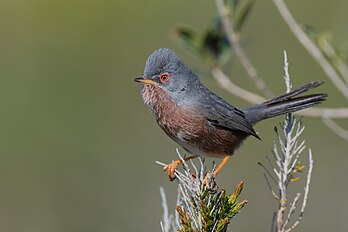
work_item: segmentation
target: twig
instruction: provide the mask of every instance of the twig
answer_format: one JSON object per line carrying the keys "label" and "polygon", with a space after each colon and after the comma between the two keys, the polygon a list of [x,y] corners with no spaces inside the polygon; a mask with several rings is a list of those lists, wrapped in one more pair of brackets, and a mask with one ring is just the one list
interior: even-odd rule
{"label": "twig", "polygon": [[276,219],[276,212],[274,212],[272,216],[271,231],[270,229],[271,232],[276,231],[276,227],[275,223]]}
{"label": "twig", "polygon": [[301,115],[310,117],[323,118],[321,117],[329,118],[344,119],[348,118],[348,108],[318,108],[314,107],[304,111],[298,112],[298,115]]}
{"label": "twig", "polygon": [[233,26],[228,16],[228,13],[223,0],[215,0],[215,2],[220,19],[221,17],[222,24],[227,36],[228,40],[231,45],[241,64],[247,73],[248,75],[265,97],[269,98],[273,97],[273,94],[263,80],[258,74],[256,69],[244,51],[239,42],[238,36],[234,31]]}
{"label": "twig", "polygon": [[283,51],[284,57],[284,69],[283,67],[284,71],[284,78],[286,86],[286,93],[290,93],[292,88],[292,84],[290,78],[289,70],[287,69],[289,69],[289,65],[286,51],[285,50]]}
{"label": "twig", "polygon": [[285,231],[288,232],[292,231],[295,227],[299,225],[300,221],[301,221],[306,207],[309,191],[311,179],[311,176],[313,168],[314,163],[312,155],[311,149],[309,149],[309,167],[307,175],[307,181],[306,183],[304,196],[300,213],[297,220],[296,221],[290,228]]}
{"label": "twig", "polygon": [[163,187],[160,187],[160,194],[162,199],[163,217],[163,221],[160,222],[162,232],[169,232],[172,224],[172,215],[169,215],[168,210],[166,196]]}
{"label": "twig", "polygon": [[315,44],[307,35],[301,28],[294,18],[285,4],[284,0],[273,0],[273,1],[277,8],[280,14],[283,18],[294,35],[298,40],[307,50],[310,54],[317,62],[320,66],[336,87],[348,100],[348,87],[338,74],[334,68]]}
{"label": "twig", "polygon": [[291,218],[291,217],[294,212],[296,208],[296,205],[299,199],[301,194],[299,193],[297,193],[295,198],[294,199],[292,203],[289,211],[288,214],[287,218],[284,225],[286,228],[286,226],[289,222]]}
{"label": "twig", "polygon": [[[250,92],[234,83],[219,67],[215,67],[211,69],[211,74],[221,87],[233,95],[242,99],[252,104],[259,104],[267,100],[265,98],[260,96],[251,92]],[[319,108],[315,107],[313,108],[307,109],[303,111],[297,112],[294,114],[300,115],[317,118],[323,118],[321,117],[329,118],[344,119],[348,118],[348,108]]]}
{"label": "twig", "polygon": [[[178,193],[175,217],[175,219],[173,214],[168,215],[168,210],[166,198],[163,189],[160,189],[162,200],[162,205],[164,213],[161,225],[162,232],[177,231],[214,231],[219,232],[226,231],[231,219],[242,209],[247,202],[246,200],[238,202],[238,198],[240,195],[243,188],[243,182],[241,181],[238,185],[235,191],[231,194],[226,194],[225,190],[219,190],[214,178],[209,178],[208,183],[205,177],[207,173],[203,158],[199,157],[200,162],[200,166],[196,166],[191,160],[190,163],[185,161],[177,149],[177,154],[183,163],[182,167],[183,171],[176,171],[175,174],[178,184]],[[213,173],[215,169],[214,163],[212,169],[209,173]],[[196,171],[196,175],[191,175],[192,171]],[[156,162],[160,165],[164,164],[161,162]]]}
{"label": "twig", "polygon": [[325,42],[320,44],[322,45],[321,47],[324,53],[331,59],[335,59],[335,63],[337,70],[345,81],[348,86],[348,68],[347,66],[342,60],[336,52],[334,48],[328,41],[323,41]]}
{"label": "twig", "polygon": [[337,68],[341,75],[345,80],[348,85],[348,68],[346,64],[341,61],[343,60],[338,60],[337,63]]}
{"label": "twig", "polygon": [[213,76],[220,86],[230,93],[238,97],[246,100],[255,104],[261,103],[262,102],[266,100],[266,99],[260,96],[246,90],[240,87],[231,81],[231,80],[220,68],[216,67],[212,68],[211,72]]}
{"label": "twig", "polygon": [[272,188],[272,187],[268,178],[266,174],[264,172],[264,176],[266,180],[266,182],[271,193],[274,197],[276,200],[280,200],[279,197],[278,195],[277,197],[277,195]]}
{"label": "twig", "polygon": [[[348,86],[341,78],[334,68],[325,57],[318,47],[309,38],[297,23],[289,11],[283,0],[273,0],[279,11],[293,33],[302,44],[319,64],[330,79],[346,98],[348,98]],[[261,90],[264,96],[269,97],[273,95],[269,90],[264,81],[257,75],[257,71],[245,53],[239,42],[238,37],[234,31],[232,24],[229,19],[223,0],[215,0],[216,6],[224,28],[230,43],[232,46],[242,65],[255,83],[259,90]],[[326,121],[323,120],[324,124],[326,125],[338,135],[344,139],[347,140],[346,130],[340,127],[331,120],[329,121],[330,118],[348,118],[348,108],[312,108],[299,112],[294,113],[296,114],[311,117],[326,118]],[[243,88],[233,83],[227,75],[218,67],[213,67],[211,73],[220,86],[232,94],[254,104],[258,104],[266,100],[266,99]],[[347,82],[348,68],[344,63],[340,62],[337,68],[340,73]],[[338,128],[336,132],[333,127]],[[330,49],[334,51],[333,48]]]}
{"label": "twig", "polygon": [[[276,177],[275,183],[269,181],[268,176],[273,177],[264,165],[260,164],[263,169],[265,170],[264,175],[268,186],[271,190],[272,195],[279,201],[278,209],[272,219],[272,231],[283,232],[289,232],[295,228],[299,224],[302,219],[306,205],[308,196],[312,170],[313,168],[313,160],[311,150],[309,150],[309,166],[307,176],[307,181],[304,190],[304,195],[301,209],[297,218],[293,225],[288,227],[290,220],[296,209],[296,206],[300,198],[301,194],[298,192],[288,208],[288,187],[291,180],[297,180],[293,175],[300,171],[303,167],[299,166],[299,159],[301,154],[305,147],[305,142],[300,140],[300,136],[304,130],[304,127],[301,122],[295,119],[291,114],[287,114],[283,123],[280,124],[281,129],[278,133],[277,127],[275,130],[277,137],[277,143],[275,143],[272,151],[275,162],[274,163],[267,159],[270,164],[270,168],[274,173]],[[289,65],[288,64],[286,52],[284,52],[284,78],[286,85],[287,92],[291,92],[291,82],[288,70]],[[274,190],[279,190],[276,198],[274,192]]]}
{"label": "twig", "polygon": [[[348,140],[348,132],[344,129],[335,123],[332,119],[334,118],[339,119],[339,118],[344,119],[348,119],[348,108],[320,108],[314,107],[298,112],[293,113],[296,115],[300,115],[310,117],[318,118],[322,118],[325,125],[330,129],[334,131],[337,135],[346,140]],[[233,95],[253,104],[259,104],[267,100],[266,99],[243,88],[232,82],[230,78],[218,67],[211,68],[212,75],[221,87]]]}
{"label": "twig", "polygon": [[265,172],[264,174],[267,178],[267,175],[270,177],[274,184],[275,182],[276,184],[276,180],[269,170],[260,162],[258,162],[258,165],[262,167],[263,168]]}
{"label": "twig", "polygon": [[341,137],[348,141],[348,131],[344,129],[337,124],[331,119],[329,118],[323,117],[322,120],[324,124],[336,134]]}

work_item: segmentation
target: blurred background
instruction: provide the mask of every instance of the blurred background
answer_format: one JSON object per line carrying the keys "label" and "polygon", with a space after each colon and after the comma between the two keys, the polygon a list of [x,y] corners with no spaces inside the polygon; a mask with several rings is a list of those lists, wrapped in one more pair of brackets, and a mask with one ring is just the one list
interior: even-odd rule
{"label": "blurred background", "polygon": [[[182,24],[191,25],[198,33],[211,24],[216,14],[214,1],[160,0],[135,1],[117,0],[77,0],[73,1],[61,0],[42,1],[36,0],[1,0],[0,6],[0,230],[10,232],[20,231],[33,232],[77,232],[160,231],[159,222],[162,216],[159,187],[163,186],[167,194],[170,210],[174,210],[177,184],[169,182],[161,167],[155,164],[155,160],[167,162],[177,158],[175,151],[176,145],[160,129],[140,97],[139,86],[133,82],[133,78],[142,75],[145,60],[152,51],[161,47],[172,47],[194,70],[199,70],[200,63],[175,45],[170,35],[175,25]],[[243,29],[243,46],[259,72],[275,94],[284,93],[282,50],[287,49],[293,85],[297,86],[313,80],[324,80],[328,83],[319,89],[330,94],[324,107],[343,107],[347,102],[290,32],[271,1],[257,1]],[[346,201],[348,190],[347,180],[348,144],[325,127],[318,119],[304,118],[306,129],[303,136],[313,151],[315,163],[310,194],[305,215],[297,231],[347,231],[348,205]],[[233,231],[269,231],[272,214],[278,203],[272,198],[257,162],[265,160],[265,156],[270,154],[275,136],[273,129],[283,119],[279,117],[255,126],[263,141],[249,138],[218,178],[218,183],[230,192],[240,180],[246,181],[243,196],[250,202],[232,223]],[[287,2],[298,22],[315,26],[318,31],[329,31],[333,33],[335,44],[347,48],[348,29],[347,24],[348,1],[296,0]],[[235,58],[229,68],[229,73],[235,82],[250,89],[256,90]],[[205,84],[235,106],[243,107],[249,104],[224,92],[209,75],[202,75]],[[302,191],[302,181],[292,185],[293,191]],[[347,121],[337,121],[343,126],[348,127]]]}

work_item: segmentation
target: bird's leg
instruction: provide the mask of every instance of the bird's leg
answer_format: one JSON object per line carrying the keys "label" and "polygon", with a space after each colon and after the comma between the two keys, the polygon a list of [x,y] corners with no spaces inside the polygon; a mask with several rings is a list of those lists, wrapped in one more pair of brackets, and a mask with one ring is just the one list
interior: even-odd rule
{"label": "bird's leg", "polygon": [[[216,177],[220,171],[227,163],[231,158],[231,155],[226,155],[223,160],[217,168],[213,173],[213,177]],[[210,173],[206,173],[208,174],[206,175],[204,181],[207,187],[208,185],[209,187],[209,180],[211,177],[210,178]]]}
{"label": "bird's leg", "polygon": [[225,166],[230,159],[231,157],[232,156],[229,155],[225,156],[223,160],[218,167],[214,172],[213,174],[215,178],[216,177],[221,169]]}
{"label": "bird's leg", "polygon": [[[179,159],[174,161],[170,164],[167,164],[163,169],[163,171],[167,171],[168,176],[170,180],[171,181],[175,180],[175,171],[178,167],[181,163],[182,165],[182,160]],[[191,156],[184,158],[185,161],[189,161],[190,160],[198,157],[198,155],[195,155]]]}

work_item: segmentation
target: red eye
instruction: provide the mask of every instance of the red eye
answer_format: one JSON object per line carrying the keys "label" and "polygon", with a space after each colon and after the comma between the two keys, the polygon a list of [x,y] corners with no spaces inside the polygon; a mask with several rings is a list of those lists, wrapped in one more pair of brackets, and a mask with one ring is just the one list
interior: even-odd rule
{"label": "red eye", "polygon": [[168,82],[170,78],[169,74],[165,73],[166,74],[161,74],[160,76],[160,80],[163,84],[164,83]]}

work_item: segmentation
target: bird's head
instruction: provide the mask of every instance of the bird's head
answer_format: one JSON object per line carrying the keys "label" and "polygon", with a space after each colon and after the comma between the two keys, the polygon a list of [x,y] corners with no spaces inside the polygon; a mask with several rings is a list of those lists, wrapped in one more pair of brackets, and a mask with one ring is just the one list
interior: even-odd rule
{"label": "bird's head", "polygon": [[198,78],[180,59],[173,50],[166,48],[162,48],[153,52],[147,59],[144,70],[144,75],[141,77],[135,78],[135,81],[143,84],[142,91],[144,101],[148,104],[156,100],[150,98],[154,98],[160,94],[165,95],[171,100],[177,102],[188,100],[187,94],[192,94],[192,90],[200,86],[201,84]]}

